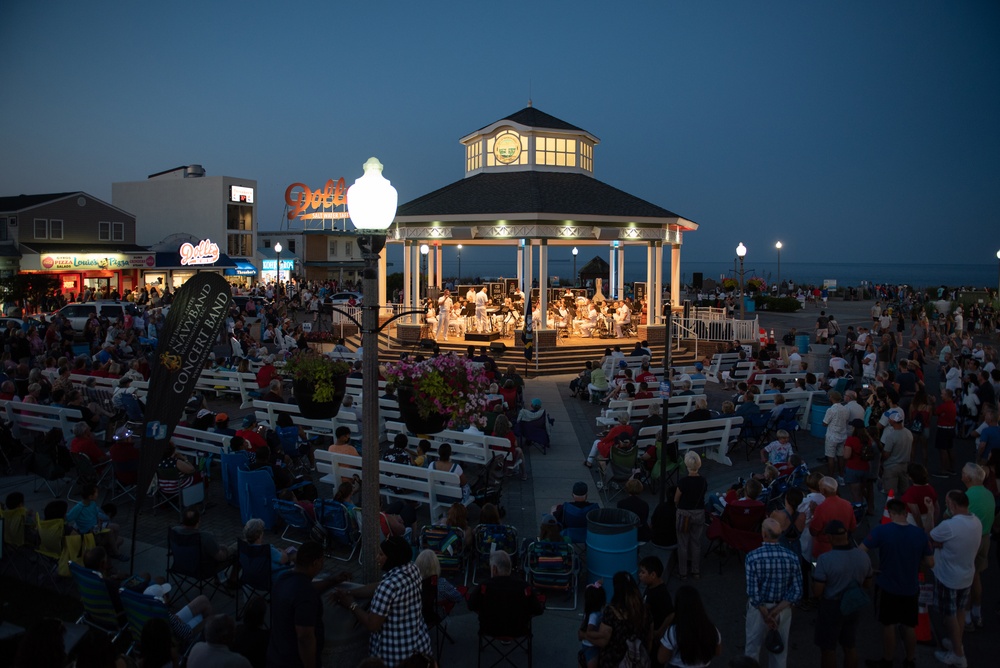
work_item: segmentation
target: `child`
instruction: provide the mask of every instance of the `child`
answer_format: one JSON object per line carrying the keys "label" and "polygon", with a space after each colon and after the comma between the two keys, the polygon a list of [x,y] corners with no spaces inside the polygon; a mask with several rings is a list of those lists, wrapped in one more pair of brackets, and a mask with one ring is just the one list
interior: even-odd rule
{"label": "child", "polygon": [[[65,516],[66,525],[71,525],[81,534],[92,532],[101,537],[101,543],[105,545],[108,551],[109,555],[121,561],[128,561],[128,557],[120,552],[120,548],[123,541],[118,535],[119,527],[111,522],[111,518],[95,504],[99,493],[97,484],[89,483],[82,487],[83,501],[74,506]],[[112,512],[116,512],[116,508],[110,504]]]}
{"label": "child", "polygon": [[426,454],[431,450],[431,445],[428,439],[421,439],[418,443],[416,451],[410,450],[406,451],[410,454],[411,464],[419,468],[423,468],[426,463]]}
{"label": "child", "polygon": [[602,585],[601,580],[587,586],[585,590],[584,605],[584,618],[579,630],[578,637],[581,642],[581,649],[579,653],[580,664],[588,668],[597,668],[599,649],[588,639],[588,634],[596,633],[600,628],[602,617],[602,612],[606,605],[606,593]]}

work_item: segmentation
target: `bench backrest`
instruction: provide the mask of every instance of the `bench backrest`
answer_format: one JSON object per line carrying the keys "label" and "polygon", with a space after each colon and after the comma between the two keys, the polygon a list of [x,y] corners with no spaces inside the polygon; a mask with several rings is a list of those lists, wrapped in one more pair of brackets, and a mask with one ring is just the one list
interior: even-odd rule
{"label": "bench backrest", "polygon": [[294,424],[303,428],[308,434],[315,435],[331,436],[339,426],[347,426],[352,431],[352,439],[360,436],[360,426],[354,414],[345,412],[332,419],[311,419],[301,415],[298,405],[264,401],[254,398],[251,403],[258,421],[274,428],[279,414],[284,412],[290,415]]}
{"label": "bench backrest", "polygon": [[696,422],[669,424],[669,443],[676,443],[678,451],[682,458],[684,452],[688,450],[701,450],[704,457],[732,466],[732,462],[728,455],[729,446],[739,435],[743,421],[742,417],[737,416]]}
{"label": "bench backrest", "polygon": [[230,436],[214,432],[205,431],[182,426],[177,426],[172,435],[171,440],[179,451],[196,453],[200,456],[211,456],[218,457],[220,461],[222,453],[229,451]]}
{"label": "bench backrest", "polygon": [[[510,443],[506,438],[489,436],[481,434],[473,434],[451,430],[445,430],[436,434],[426,436],[432,447],[428,454],[433,458],[437,458],[437,450],[444,442],[452,445],[452,459],[458,462],[480,465],[486,465],[496,454],[505,453],[509,449]],[[416,434],[410,434],[402,422],[386,421],[386,431],[390,442],[394,439],[396,434],[402,433],[407,436],[409,446],[414,449],[422,438]]]}
{"label": "bench backrest", "polygon": [[816,396],[825,396],[826,393],[821,391],[813,392],[789,392],[778,394],[759,394],[754,397],[755,401],[763,412],[770,412],[775,406],[775,398],[781,395],[785,400],[784,407],[795,406],[799,409],[796,414],[799,421],[800,428],[804,429],[808,428],[809,417],[813,401]]}
{"label": "bench backrest", "polygon": [[14,437],[20,439],[24,430],[46,433],[55,428],[60,429],[67,444],[74,438],[73,429],[76,423],[82,420],[82,415],[79,410],[70,408],[48,406],[39,404],[27,404],[22,402],[8,401],[4,407],[7,421],[11,426]]}

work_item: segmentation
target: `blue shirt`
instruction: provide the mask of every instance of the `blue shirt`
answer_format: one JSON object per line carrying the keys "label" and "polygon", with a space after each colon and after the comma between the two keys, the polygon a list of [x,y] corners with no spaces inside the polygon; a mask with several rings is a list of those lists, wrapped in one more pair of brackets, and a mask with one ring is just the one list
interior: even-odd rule
{"label": "blue shirt", "polygon": [[981,432],[977,442],[984,443],[983,451],[979,457],[983,460],[987,460],[992,450],[1000,447],[1000,426],[994,425],[986,428]]}
{"label": "blue shirt", "polygon": [[932,554],[928,538],[924,530],[912,525],[902,525],[891,522],[873,528],[863,542],[864,546],[869,550],[878,550],[880,569],[876,577],[876,582],[880,589],[899,596],[916,596],[919,592],[918,572],[921,561]]}
{"label": "blue shirt", "polygon": [[802,598],[803,589],[800,560],[792,551],[775,543],[764,543],[761,547],[752,551],[747,555],[745,563],[746,577],[746,590],[749,602],[752,607],[757,608],[764,603],[777,603],[783,601],[794,603]]}

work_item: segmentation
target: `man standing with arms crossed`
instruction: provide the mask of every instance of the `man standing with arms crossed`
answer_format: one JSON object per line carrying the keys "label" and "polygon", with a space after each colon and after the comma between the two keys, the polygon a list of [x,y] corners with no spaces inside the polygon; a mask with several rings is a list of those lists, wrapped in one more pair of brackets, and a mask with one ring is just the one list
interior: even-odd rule
{"label": "man standing with arms crossed", "polygon": [[898,499],[890,499],[886,505],[891,522],[873,528],[860,547],[865,553],[877,549],[879,557],[879,570],[876,577],[878,608],[878,621],[882,627],[883,649],[882,659],[866,660],[868,668],[892,668],[895,654],[897,627],[902,632],[905,649],[904,668],[912,668],[915,664],[916,638],[915,630],[918,620],[919,582],[918,575],[921,564],[934,568],[934,558],[924,529],[907,523],[908,510],[906,504]]}
{"label": "man standing with arms crossed", "polygon": [[910,484],[906,470],[909,463],[912,450],[913,432],[903,427],[904,417],[903,410],[897,407],[886,411],[884,415],[888,419],[889,427],[883,432],[881,440],[882,446],[882,463],[883,471],[882,480],[884,488],[887,494],[891,489],[898,498]]}
{"label": "man standing with arms crossed", "polygon": [[931,545],[935,548],[934,560],[935,590],[935,604],[944,620],[949,638],[941,639],[943,649],[935,652],[935,658],[944,664],[963,668],[968,665],[962,644],[964,610],[969,603],[971,586],[975,575],[975,558],[981,541],[982,525],[978,518],[969,512],[969,498],[965,492],[953,489],[946,494],[946,505],[950,518],[943,521],[930,532]]}
{"label": "man standing with arms crossed", "polygon": [[995,518],[996,503],[992,493],[983,484],[986,472],[981,466],[971,462],[963,466],[961,478],[966,487],[966,494],[969,499],[969,509],[971,514],[978,518],[982,526],[981,541],[974,562],[975,571],[970,593],[970,605],[965,607],[965,631],[970,632],[983,628],[981,607],[982,597],[982,572],[987,570],[991,539],[991,531]]}
{"label": "man standing with arms crossed", "polygon": [[489,300],[485,284],[475,295],[475,300],[474,298],[477,327],[478,332],[482,333],[486,333],[491,330],[487,316],[487,304]]}
{"label": "man standing with arms crossed", "polygon": [[763,542],[761,546],[747,555],[745,562],[748,603],[745,626],[746,634],[745,653],[756,660],[769,629],[777,629],[787,647],[780,655],[769,654],[769,668],[784,668],[787,662],[789,633],[792,616],[792,605],[801,599],[803,591],[801,567],[798,556],[788,549],[777,544],[782,529],[776,520],[769,518],[763,522],[761,532]]}
{"label": "man standing with arms crossed", "polygon": [[444,336],[444,341],[447,341],[449,324],[453,307],[453,302],[450,295],[450,291],[446,288],[438,300],[438,323],[437,330],[435,334],[435,339],[439,339],[443,330]]}

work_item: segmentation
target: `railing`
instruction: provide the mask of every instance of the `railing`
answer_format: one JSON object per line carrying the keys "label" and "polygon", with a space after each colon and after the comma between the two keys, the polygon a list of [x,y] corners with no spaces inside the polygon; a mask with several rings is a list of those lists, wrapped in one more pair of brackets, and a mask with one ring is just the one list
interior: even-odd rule
{"label": "railing", "polygon": [[672,330],[670,335],[678,340],[694,339],[696,343],[700,340],[717,341],[727,341],[738,340],[742,342],[751,342],[757,340],[759,329],[758,320],[719,319],[714,317],[708,318],[691,318],[675,317],[671,319]]}

